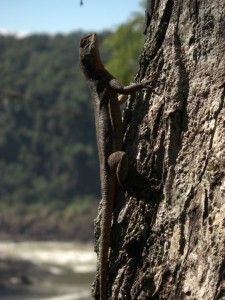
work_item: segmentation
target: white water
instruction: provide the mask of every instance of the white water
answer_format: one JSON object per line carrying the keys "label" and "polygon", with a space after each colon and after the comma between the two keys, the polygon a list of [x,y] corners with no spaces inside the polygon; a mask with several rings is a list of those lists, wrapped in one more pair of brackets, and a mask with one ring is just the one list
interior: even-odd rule
{"label": "white water", "polygon": [[63,267],[69,269],[74,272],[81,273],[94,272],[96,268],[96,255],[93,250],[93,245],[85,244],[58,242],[4,242],[0,244],[0,258],[8,258],[22,260],[27,260],[38,265],[49,264],[47,265],[52,265],[52,270]]}
{"label": "white water", "polygon": [[[44,278],[43,282],[34,282],[31,287],[27,287],[29,293],[25,299],[40,300],[84,300],[91,299],[91,286],[96,268],[96,255],[93,250],[93,245],[89,244],[70,243],[60,242],[8,242],[0,242],[0,259],[10,259],[30,261],[34,264],[47,270],[52,274],[54,279]],[[3,298],[0,293],[0,300],[22,300],[21,295],[17,297],[14,295],[11,297]],[[42,290],[40,291],[45,291],[48,296],[40,298],[36,292]],[[49,292],[50,290],[54,291],[51,297]],[[26,287],[24,287],[25,291],[26,294]],[[32,298],[30,296],[32,291]]]}
{"label": "white water", "polygon": [[87,299],[88,296],[90,296],[90,294],[84,291],[85,292],[82,292],[74,294],[75,293],[63,296],[59,296],[48,298],[43,298],[33,299],[36,300],[78,300]]}

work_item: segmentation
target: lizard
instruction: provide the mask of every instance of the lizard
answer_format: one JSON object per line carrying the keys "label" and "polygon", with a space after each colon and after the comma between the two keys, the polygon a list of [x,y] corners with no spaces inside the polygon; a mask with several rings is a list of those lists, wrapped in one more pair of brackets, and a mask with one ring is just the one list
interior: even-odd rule
{"label": "lizard", "polygon": [[96,133],[100,170],[102,204],[100,226],[100,242],[98,258],[99,270],[99,288],[100,300],[107,300],[107,294],[108,257],[110,246],[110,232],[116,192],[118,185],[122,185],[126,177],[128,168],[128,161],[127,154],[122,150],[123,144],[123,138],[122,119],[118,94],[125,95],[129,95],[136,91],[141,89],[149,84],[150,88],[153,79],[148,79],[144,80],[139,83],[134,83],[124,87],[118,80],[105,69],[100,56],[99,49],[98,37],[96,33],[90,33],[81,39],[79,51],[80,59],[80,66],[88,82],[93,100],[94,106]]}

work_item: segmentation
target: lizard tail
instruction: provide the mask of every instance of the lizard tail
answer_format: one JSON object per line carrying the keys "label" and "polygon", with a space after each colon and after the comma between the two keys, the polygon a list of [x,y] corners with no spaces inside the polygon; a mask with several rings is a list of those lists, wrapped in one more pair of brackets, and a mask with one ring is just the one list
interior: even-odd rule
{"label": "lizard tail", "polygon": [[104,245],[102,245],[102,250],[100,254],[100,300],[107,300],[107,283],[108,265],[108,251],[104,251],[109,248],[109,243],[106,244],[106,241],[104,241]]}
{"label": "lizard tail", "polygon": [[101,233],[100,250],[99,254],[100,254],[99,260],[100,264],[99,272],[100,278],[100,300],[106,300],[108,299],[107,294],[107,288],[108,262],[110,243],[112,216],[113,209],[114,205],[115,187],[112,185],[110,189],[107,189],[106,195],[103,191],[102,207],[101,228]]}

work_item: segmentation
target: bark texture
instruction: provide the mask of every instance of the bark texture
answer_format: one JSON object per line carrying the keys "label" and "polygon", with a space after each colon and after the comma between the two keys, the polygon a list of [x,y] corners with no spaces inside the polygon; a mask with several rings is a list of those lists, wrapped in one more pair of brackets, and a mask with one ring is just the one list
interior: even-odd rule
{"label": "bark texture", "polygon": [[109,290],[110,299],[193,299],[200,300],[225,299],[225,125],[225,107],[224,103],[225,87],[225,1],[193,0],[174,1],[170,0],[151,0],[148,4],[146,35],[146,42],[140,61],[140,71],[136,79],[141,80],[153,72],[159,72],[160,85],[157,89],[159,96],[147,90],[139,93],[130,99],[124,114],[125,133],[124,144],[129,157],[129,176],[127,182],[126,191],[120,191],[115,209],[110,255]]}

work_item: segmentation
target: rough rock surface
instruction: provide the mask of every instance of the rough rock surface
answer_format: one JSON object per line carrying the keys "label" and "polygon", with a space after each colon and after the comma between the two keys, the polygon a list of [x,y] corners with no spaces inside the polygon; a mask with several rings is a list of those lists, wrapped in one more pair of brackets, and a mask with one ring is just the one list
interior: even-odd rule
{"label": "rough rock surface", "polygon": [[146,42],[140,61],[140,70],[136,80],[140,80],[155,71],[159,72],[158,95],[146,90],[131,98],[124,112],[125,135],[124,142],[129,158],[130,171],[126,187],[120,191],[115,211],[112,232],[112,247],[110,255],[109,290],[110,299],[202,299],[206,300],[221,299],[225,296],[224,269],[225,263],[225,107],[224,103],[225,85],[225,1],[198,0],[194,1],[150,0],[148,8],[146,34]]}

